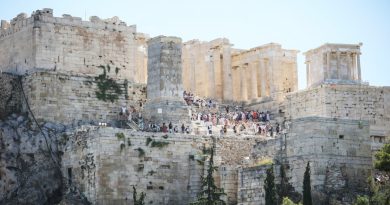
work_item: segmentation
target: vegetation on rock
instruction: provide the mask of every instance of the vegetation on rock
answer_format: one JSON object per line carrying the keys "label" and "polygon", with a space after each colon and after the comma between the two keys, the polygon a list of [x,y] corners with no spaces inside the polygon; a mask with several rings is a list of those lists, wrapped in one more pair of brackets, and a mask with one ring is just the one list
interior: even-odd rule
{"label": "vegetation on rock", "polygon": [[138,149],[134,149],[139,152],[139,155],[137,156],[142,157],[145,155],[145,151],[141,148],[136,148]]}
{"label": "vegetation on rock", "polygon": [[257,160],[256,166],[271,165],[273,164],[273,160],[270,158],[264,158],[260,159],[258,162]]}
{"label": "vegetation on rock", "polygon": [[128,100],[129,99],[128,92],[128,81],[129,80],[125,79],[123,85],[125,89],[125,94],[124,92],[125,96],[125,99]]}
{"label": "vegetation on rock", "polygon": [[368,197],[367,195],[361,196],[357,196],[354,205],[390,205],[390,181],[386,180],[390,175],[390,143],[386,143],[375,155],[376,159],[374,163],[375,168],[380,172],[377,174],[381,176],[375,176],[375,180],[370,177],[368,181],[370,189],[370,193]]}
{"label": "vegetation on rock", "polygon": [[284,197],[282,203],[280,204],[285,205],[301,205],[301,203],[295,203],[287,197]]}
{"label": "vegetation on rock", "polygon": [[124,140],[125,138],[125,137],[124,133],[120,132],[121,133],[116,133],[116,138],[117,136],[118,140]]}
{"label": "vegetation on rock", "polygon": [[131,142],[130,138],[128,138],[127,141],[127,145],[130,146],[132,145]]}
{"label": "vegetation on rock", "polygon": [[138,197],[137,191],[134,185],[133,187],[133,197],[134,205],[145,205],[145,202],[144,202],[146,195],[144,192],[141,192],[141,195]]}
{"label": "vegetation on rock", "polygon": [[149,137],[147,137],[146,142],[146,146],[150,146],[149,145],[153,140]]}
{"label": "vegetation on rock", "polygon": [[156,141],[154,139],[151,143],[151,147],[156,147],[161,148],[169,145],[169,142],[160,141]]}
{"label": "vegetation on rock", "polygon": [[155,147],[161,148],[169,145],[169,142],[159,141],[154,140],[150,137],[149,136],[146,140],[146,146],[149,146],[149,144],[152,148]]}
{"label": "vegetation on rock", "polygon": [[106,69],[110,72],[110,67],[111,66],[107,65],[107,69],[105,66],[101,65],[97,67],[104,69],[103,70],[103,73],[97,77],[95,77],[95,81],[97,82],[98,91],[95,92],[96,96],[99,100],[114,102],[119,99],[119,97],[122,93],[121,86],[113,79],[108,77]]}
{"label": "vegetation on rock", "polygon": [[382,149],[381,149],[375,154],[376,160],[374,163],[376,169],[383,171],[390,172],[390,143],[388,143],[384,145]]}

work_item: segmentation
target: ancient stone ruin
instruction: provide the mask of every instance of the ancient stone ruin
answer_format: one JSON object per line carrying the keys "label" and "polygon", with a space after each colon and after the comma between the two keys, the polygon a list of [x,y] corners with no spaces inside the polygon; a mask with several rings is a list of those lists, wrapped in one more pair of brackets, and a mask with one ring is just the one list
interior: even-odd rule
{"label": "ancient stone ruin", "polygon": [[150,204],[188,204],[195,201],[201,188],[201,181],[206,172],[210,149],[215,148],[214,164],[219,167],[213,176],[218,187],[223,188],[226,194],[222,199],[228,204],[265,204],[264,189],[265,170],[274,167],[276,184],[280,183],[280,167],[284,167],[292,193],[299,199],[302,192],[303,174],[308,161],[311,166],[311,182],[314,204],[351,204],[357,195],[367,193],[368,189],[366,181],[372,174],[373,153],[390,139],[390,87],[376,87],[362,81],[361,70],[360,59],[362,44],[326,44],[306,52],[307,86],[306,90],[298,90],[297,67],[297,50],[284,49],[280,44],[272,43],[245,50],[234,48],[228,39],[221,38],[208,42],[193,40],[186,42],[177,37],[158,36],[153,38],[138,32],[135,25],[129,26],[116,17],[104,19],[94,16],[88,22],[69,15],[54,18],[52,9],[34,11],[31,16],[20,14],[9,22],[1,21],[0,46],[0,204],[133,204],[133,186],[146,194],[145,203]]}

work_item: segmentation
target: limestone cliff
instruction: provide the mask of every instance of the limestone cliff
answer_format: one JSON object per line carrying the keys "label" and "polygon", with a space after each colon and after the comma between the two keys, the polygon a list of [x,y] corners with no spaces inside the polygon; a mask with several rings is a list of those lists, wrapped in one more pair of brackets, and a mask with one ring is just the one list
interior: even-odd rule
{"label": "limestone cliff", "polygon": [[[65,189],[60,168],[61,144],[65,142],[66,138],[66,133],[69,129],[62,125],[50,123],[43,123],[40,129],[36,126],[24,116],[14,114],[3,120],[0,120],[0,204],[56,204],[60,202]],[[71,197],[64,197],[66,199]]]}

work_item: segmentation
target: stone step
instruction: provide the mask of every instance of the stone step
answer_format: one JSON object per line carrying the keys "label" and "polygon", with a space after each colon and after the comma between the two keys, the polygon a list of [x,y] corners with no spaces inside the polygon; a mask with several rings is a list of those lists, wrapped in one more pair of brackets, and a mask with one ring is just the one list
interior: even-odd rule
{"label": "stone step", "polygon": [[125,125],[127,125],[134,130],[138,131],[139,129],[138,125],[133,121],[129,121],[125,123],[127,124]]}

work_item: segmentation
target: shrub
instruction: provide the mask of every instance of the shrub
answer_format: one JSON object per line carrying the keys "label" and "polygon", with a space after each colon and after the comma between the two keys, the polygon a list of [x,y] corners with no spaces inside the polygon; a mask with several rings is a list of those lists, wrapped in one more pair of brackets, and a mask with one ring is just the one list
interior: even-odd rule
{"label": "shrub", "polygon": [[161,148],[167,146],[168,146],[169,142],[157,141],[153,140],[151,144],[151,147],[156,147]]}
{"label": "shrub", "polygon": [[297,204],[292,201],[287,197],[284,197],[282,203],[282,205],[301,205],[301,203],[299,203]]}
{"label": "shrub", "polygon": [[[117,100],[122,93],[121,86],[111,78],[107,77],[106,67],[102,65],[98,66],[98,67],[103,69],[103,73],[95,78],[95,80],[97,84],[98,91],[95,92],[96,96],[99,100],[107,101],[111,101],[112,103]],[[108,64],[107,67],[108,73],[110,70],[110,68]]]}
{"label": "shrub", "polygon": [[117,136],[118,140],[124,140],[125,139],[125,135],[124,134],[120,132],[121,133],[116,133],[116,138]]}
{"label": "shrub", "polygon": [[139,155],[137,156],[142,157],[145,155],[145,151],[141,148],[136,148],[138,149],[134,149],[137,150],[139,153]]}
{"label": "shrub", "polygon": [[146,146],[149,146],[150,142],[154,141],[149,137],[147,137],[146,142]]}
{"label": "shrub", "polygon": [[273,160],[270,158],[264,158],[260,160],[258,161],[257,161],[256,165],[259,166],[268,165],[272,165],[273,164]]}
{"label": "shrub", "polygon": [[125,148],[125,144],[121,143],[120,147],[121,151]]}
{"label": "shrub", "polygon": [[356,203],[355,201],[354,205],[369,205],[369,198],[366,196],[357,196]]}

